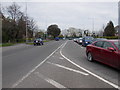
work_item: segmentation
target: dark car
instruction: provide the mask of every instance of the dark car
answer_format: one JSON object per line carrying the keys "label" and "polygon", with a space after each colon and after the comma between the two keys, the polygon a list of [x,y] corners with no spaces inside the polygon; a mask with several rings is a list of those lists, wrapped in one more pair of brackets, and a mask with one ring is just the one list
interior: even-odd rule
{"label": "dark car", "polygon": [[92,40],[95,38],[88,36],[87,36],[83,38],[82,41],[82,46],[86,46],[92,43]]}
{"label": "dark car", "polygon": [[40,38],[36,38],[38,39],[35,39],[33,43],[35,44],[33,45],[43,45],[43,40]]}
{"label": "dark car", "polygon": [[59,37],[56,37],[55,40],[58,41],[59,41]]}
{"label": "dark car", "polygon": [[86,47],[86,53],[88,61],[92,61],[95,60],[103,63],[116,68],[120,69],[120,41],[116,40],[100,40],[102,41],[98,41],[94,42]]}
{"label": "dark car", "polygon": [[72,40],[72,38],[69,38],[69,40]]}

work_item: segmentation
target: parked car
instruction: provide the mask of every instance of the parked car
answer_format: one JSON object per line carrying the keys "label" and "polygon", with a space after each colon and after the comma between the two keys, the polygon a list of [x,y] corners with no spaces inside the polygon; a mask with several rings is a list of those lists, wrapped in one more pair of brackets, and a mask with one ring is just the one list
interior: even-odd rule
{"label": "parked car", "polygon": [[79,38],[77,41],[78,44],[82,44],[82,39],[84,38]]}
{"label": "parked car", "polygon": [[102,40],[94,42],[86,47],[86,51],[87,59],[88,61],[92,61],[95,60],[103,63],[116,68],[120,69],[120,41],[116,40]]}
{"label": "parked car", "polygon": [[43,45],[44,44],[42,39],[40,38],[36,38],[38,39],[35,39],[33,43],[35,44],[33,45]]}
{"label": "parked car", "polygon": [[92,40],[95,38],[88,36],[87,36],[83,38],[82,41],[82,46],[86,46],[92,43]]}
{"label": "parked car", "polygon": [[73,41],[76,42],[77,42],[78,38],[74,38]]}

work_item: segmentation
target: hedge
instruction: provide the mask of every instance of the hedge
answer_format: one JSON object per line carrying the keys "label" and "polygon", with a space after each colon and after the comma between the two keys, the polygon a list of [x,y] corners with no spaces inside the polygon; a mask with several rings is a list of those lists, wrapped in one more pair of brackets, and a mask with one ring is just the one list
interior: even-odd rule
{"label": "hedge", "polygon": [[102,36],[104,37],[99,37],[97,38],[101,38],[112,39],[118,39],[118,36]]}

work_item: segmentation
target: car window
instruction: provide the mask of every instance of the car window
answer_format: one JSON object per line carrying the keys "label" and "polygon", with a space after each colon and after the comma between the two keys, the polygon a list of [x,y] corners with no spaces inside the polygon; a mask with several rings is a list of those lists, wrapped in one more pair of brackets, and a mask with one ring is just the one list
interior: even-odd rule
{"label": "car window", "polygon": [[85,40],[93,40],[93,37],[86,37]]}
{"label": "car window", "polygon": [[114,43],[118,48],[120,51],[120,43],[118,42],[114,42]]}
{"label": "car window", "polygon": [[35,39],[38,40],[43,40],[41,38],[37,38],[39,39]]}
{"label": "car window", "polygon": [[110,47],[114,48],[112,44],[109,42],[104,42],[103,47],[103,48],[108,49],[106,48]]}
{"label": "car window", "polygon": [[94,44],[94,45],[98,47],[103,47],[103,41],[99,41]]}

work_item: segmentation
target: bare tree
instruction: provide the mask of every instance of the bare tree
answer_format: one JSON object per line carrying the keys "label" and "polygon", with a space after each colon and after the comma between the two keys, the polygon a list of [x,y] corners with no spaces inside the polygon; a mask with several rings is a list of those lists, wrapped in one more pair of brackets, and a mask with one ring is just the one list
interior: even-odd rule
{"label": "bare tree", "polygon": [[20,10],[20,6],[18,5],[14,2],[11,6],[7,7],[7,11],[9,15],[9,19],[10,18],[15,21],[17,21],[22,15],[23,14]]}

